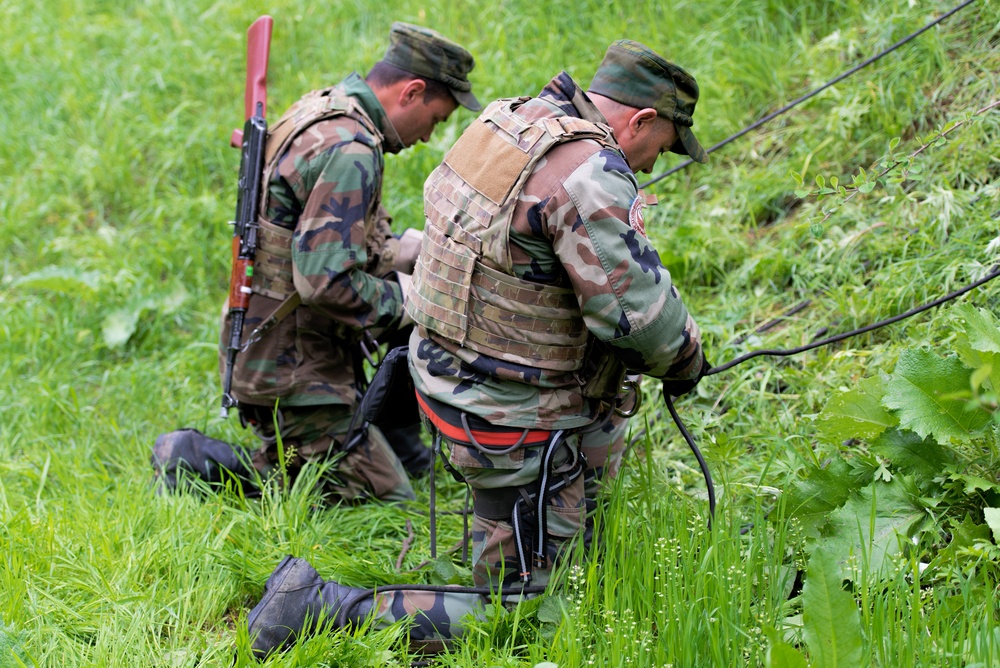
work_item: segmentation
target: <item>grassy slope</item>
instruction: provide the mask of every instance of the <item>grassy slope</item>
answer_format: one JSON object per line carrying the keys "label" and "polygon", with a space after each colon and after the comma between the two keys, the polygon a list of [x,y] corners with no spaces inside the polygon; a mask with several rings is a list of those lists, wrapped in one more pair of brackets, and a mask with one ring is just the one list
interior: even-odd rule
{"label": "grassy slope", "polygon": [[[310,556],[322,572],[359,586],[425,577],[394,572],[407,517],[419,536],[404,569],[426,558],[427,518],[397,509],[371,508],[309,513],[309,496],[299,492],[266,501],[158,499],[148,491],[148,450],[157,432],[194,425],[217,437],[250,442],[237,425],[216,420],[215,327],[225,279],[236,155],[225,142],[241,110],[243,31],[264,10],[277,18],[271,73],[271,111],[380,57],[392,19],[427,23],[470,47],[480,64],[472,77],[481,99],[533,93],[562,67],[586,83],[609,41],[625,36],[655,45],[696,73],[704,90],[696,129],[707,146],[920,26],[947,4],[895,2],[618,3],[556,2],[295,3],[125,2],[47,0],[36,5],[0,0],[0,244],[5,250],[0,302],[0,667],[31,657],[40,665],[229,665],[238,618],[254,602],[271,567],[287,552]],[[721,362],[753,346],[798,346],[824,325],[844,330],[903,310],[967,281],[994,260],[983,251],[997,232],[990,216],[999,209],[996,113],[929,157],[927,179],[915,189],[861,198],[812,231],[818,206],[794,206],[789,171],[842,176],[879,157],[891,136],[914,137],[987,101],[996,92],[998,5],[984,0],[884,61],[716,155],[710,169],[691,168],[655,188],[662,201],[648,225],[706,334],[712,361]],[[545,659],[568,665],[759,665],[764,661],[763,628],[781,623],[788,573],[781,564],[796,548],[784,526],[740,536],[735,527],[761,513],[757,483],[778,484],[804,464],[825,455],[808,415],[818,412],[831,393],[881,369],[889,371],[901,347],[948,341],[947,315],[934,313],[844,345],[780,363],[759,360],[709,380],[680,408],[725,486],[721,520],[713,536],[702,530],[701,482],[683,445],[649,408],[651,457],[634,457],[607,517],[606,553],[571,575],[570,616],[559,628],[501,614],[485,623],[447,662],[456,665],[529,665]],[[966,585],[922,595],[901,572],[886,586],[867,589],[865,658],[877,665],[966,665],[995,626],[990,598]],[[422,176],[435,165],[471,115],[461,112],[431,143],[390,159],[387,198],[401,228],[419,222]],[[319,638],[274,661],[274,665],[381,664],[395,633]],[[782,330],[736,347],[726,343],[805,297],[814,303]],[[126,345],[108,347],[101,329],[112,315],[132,335]],[[443,544],[461,535],[457,521],[447,521]],[[972,298],[996,308],[996,287]],[[452,485],[445,497],[455,507],[462,494]]]}

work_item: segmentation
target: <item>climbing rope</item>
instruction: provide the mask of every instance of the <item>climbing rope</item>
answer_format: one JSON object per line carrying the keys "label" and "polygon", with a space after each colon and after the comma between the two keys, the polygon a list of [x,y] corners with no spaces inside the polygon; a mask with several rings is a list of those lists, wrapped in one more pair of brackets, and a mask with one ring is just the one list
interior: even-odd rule
{"label": "climbing rope", "polygon": [[[884,50],[843,73],[810,92],[800,97],[781,108],[763,117],[736,133],[707,149],[705,153],[711,153],[725,146],[777,117],[782,115],[828,88],[845,79],[904,45],[977,0],[967,0]],[[669,170],[640,185],[640,188],[646,188],[687,167],[693,163],[692,159],[687,159]]]}

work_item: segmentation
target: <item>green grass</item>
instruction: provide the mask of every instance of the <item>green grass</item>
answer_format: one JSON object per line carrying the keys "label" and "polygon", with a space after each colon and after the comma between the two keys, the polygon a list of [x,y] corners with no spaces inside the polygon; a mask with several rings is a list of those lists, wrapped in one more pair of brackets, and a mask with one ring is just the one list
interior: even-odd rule
{"label": "green grass", "polygon": [[[269,103],[272,118],[306,90],[332,83],[380,58],[393,19],[428,24],[469,47],[478,59],[472,79],[480,100],[534,93],[563,67],[586,86],[608,43],[624,36],[650,44],[696,74],[703,90],[695,128],[706,147],[874,53],[951,7],[951,2],[810,1],[615,3],[594,0],[488,3],[447,0],[342,3],[52,0],[34,4],[0,1],[0,264],[0,666],[214,666],[247,665],[245,619],[272,568],[286,552],[308,557],[323,574],[356,586],[431,580],[427,571],[395,572],[408,518],[418,537],[402,568],[411,570],[428,557],[427,484],[417,483],[423,504],[412,510],[376,506],[312,511],[307,486],[260,500],[155,496],[150,489],[149,449],[159,432],[187,425],[235,442],[253,442],[234,420],[218,421],[217,322],[225,291],[237,155],[226,143],[241,119],[245,27],[262,12],[275,16]],[[801,346],[825,326],[832,334],[888,317],[970,282],[996,262],[1000,118],[994,111],[922,157],[924,179],[856,198],[815,228],[830,200],[799,202],[790,173],[841,179],[880,159],[893,136],[908,153],[938,127],[988,103],[1000,88],[1000,4],[982,0],[887,58],[713,156],[711,167],[692,167],[653,187],[661,202],[646,224],[704,333],[710,360],[718,364],[752,348]],[[823,442],[812,419],[832,395],[893,366],[902,349],[927,345],[946,354],[956,329],[945,308],[856,339],[791,359],[760,358],[704,382],[679,410],[712,464],[720,494],[719,514],[711,532],[698,466],[650,393],[640,422],[649,426],[601,514],[604,542],[591,558],[566,565],[561,595],[494,612],[439,663],[446,666],[718,666],[765,665],[770,627],[801,643],[801,600],[787,597],[808,545],[802,526],[772,521],[788,485],[845,449]],[[861,558],[851,576],[863,633],[863,666],[984,666],[1000,664],[997,558],[989,538],[963,548],[963,561],[945,577],[921,578],[919,550],[900,556],[889,574],[877,577]],[[430,143],[388,159],[386,201],[400,229],[421,223],[421,183],[473,115],[460,111]],[[317,636],[268,665],[407,665],[397,630]],[[812,304],[780,327],[736,345],[730,342],[806,298]],[[991,284],[964,299],[997,312],[1000,292]],[[459,518],[445,517],[440,544],[451,545],[462,535]],[[443,504],[459,508],[463,490],[447,483]],[[977,444],[995,463],[996,437]],[[678,162],[663,157],[656,173]]]}

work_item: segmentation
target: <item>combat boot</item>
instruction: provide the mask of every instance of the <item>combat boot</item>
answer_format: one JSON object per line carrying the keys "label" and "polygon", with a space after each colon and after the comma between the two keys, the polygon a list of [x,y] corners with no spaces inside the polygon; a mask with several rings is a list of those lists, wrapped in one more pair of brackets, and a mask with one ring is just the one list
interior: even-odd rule
{"label": "combat boot", "polygon": [[255,656],[262,658],[296,640],[314,633],[322,622],[336,629],[342,605],[350,599],[357,599],[341,623],[353,623],[365,618],[370,613],[373,603],[371,595],[357,597],[365,590],[343,586],[333,581],[324,581],[315,569],[306,561],[289,555],[284,558],[267,580],[263,597],[248,616],[248,630]]}
{"label": "combat boot", "polygon": [[419,422],[411,425],[400,427],[381,427],[382,432],[393,450],[409,475],[414,478],[419,478],[428,473],[433,462],[433,451],[422,442],[421,435],[421,426]]}
{"label": "combat boot", "polygon": [[184,484],[182,471],[214,485],[221,485],[228,477],[226,472],[233,474],[242,486],[244,493],[256,490],[254,470],[250,464],[249,457],[227,442],[211,438],[194,429],[182,429],[162,434],[157,437],[150,460],[153,467],[158,492],[174,491]]}

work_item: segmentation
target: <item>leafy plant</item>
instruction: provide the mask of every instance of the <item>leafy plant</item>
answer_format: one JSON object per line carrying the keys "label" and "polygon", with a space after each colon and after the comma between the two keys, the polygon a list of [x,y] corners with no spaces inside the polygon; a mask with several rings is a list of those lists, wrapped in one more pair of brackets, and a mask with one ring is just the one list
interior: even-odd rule
{"label": "leafy plant", "polygon": [[995,454],[996,407],[992,366],[1000,346],[1000,332],[995,317],[987,311],[963,303],[950,311],[956,325],[955,346],[963,355],[944,357],[926,348],[902,350],[891,374],[882,373],[862,380],[856,388],[831,396],[816,422],[821,434],[833,443],[849,443],[824,467],[809,470],[789,488],[782,518],[796,517],[807,530],[811,554],[835,555],[840,560],[865,558],[868,573],[882,573],[915,537],[927,560],[932,559],[950,525],[961,522],[967,535],[988,536],[972,528],[998,521],[992,507],[1000,496],[1000,486],[991,470]]}
{"label": "leafy plant", "polygon": [[[803,634],[810,658],[808,665],[812,668],[852,668],[860,664],[862,653],[862,637],[859,612],[853,596],[843,589],[843,577],[836,558],[826,551],[816,551],[810,559],[802,595],[803,617]],[[807,664],[801,652],[772,633],[767,658],[767,668],[804,668]]]}

